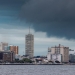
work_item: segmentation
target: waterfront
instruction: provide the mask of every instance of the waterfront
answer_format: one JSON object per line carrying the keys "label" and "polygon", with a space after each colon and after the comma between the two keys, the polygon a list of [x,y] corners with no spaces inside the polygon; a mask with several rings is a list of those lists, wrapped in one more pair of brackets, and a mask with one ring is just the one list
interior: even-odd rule
{"label": "waterfront", "polygon": [[0,65],[0,75],[75,75],[75,65]]}

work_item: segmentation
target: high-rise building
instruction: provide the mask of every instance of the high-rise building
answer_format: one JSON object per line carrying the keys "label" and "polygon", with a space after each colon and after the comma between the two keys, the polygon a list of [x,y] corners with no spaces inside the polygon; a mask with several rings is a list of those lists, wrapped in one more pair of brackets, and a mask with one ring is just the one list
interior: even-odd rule
{"label": "high-rise building", "polygon": [[59,46],[51,47],[51,54],[56,54],[56,58],[60,53],[62,56],[62,62],[69,62],[69,47],[61,46],[59,43]]}
{"label": "high-rise building", "polygon": [[31,59],[34,55],[34,35],[30,34],[30,31],[29,29],[29,34],[27,36],[26,34],[25,41],[25,55],[28,55]]}
{"label": "high-rise building", "polygon": [[13,53],[18,54],[18,46],[9,46],[9,50],[15,52]]}
{"label": "high-rise building", "polygon": [[7,50],[8,43],[4,42],[1,42],[0,45],[0,51],[4,51]]}

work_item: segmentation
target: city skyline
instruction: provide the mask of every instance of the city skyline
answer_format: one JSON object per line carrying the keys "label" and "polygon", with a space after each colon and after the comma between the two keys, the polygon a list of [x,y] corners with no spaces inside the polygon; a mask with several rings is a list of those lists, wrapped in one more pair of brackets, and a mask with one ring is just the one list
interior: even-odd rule
{"label": "city skyline", "polygon": [[[31,26],[31,33],[35,36],[34,39],[35,44],[34,45],[34,53],[35,57],[37,55],[46,55],[47,53],[47,48],[53,46],[58,45],[56,44],[61,44],[65,46],[68,46],[70,49],[75,50],[75,33],[74,35],[75,29],[75,21],[74,23],[75,18],[74,11],[75,11],[74,7],[75,5],[75,1],[73,0],[72,1],[62,0],[61,1],[57,0],[57,3],[56,0],[50,1],[52,0],[1,0],[0,3],[0,42],[7,42],[12,45],[16,45],[19,46],[19,53],[20,55],[24,55],[25,51],[25,35],[27,35],[29,30],[29,26]],[[71,53],[73,53],[72,51]]]}

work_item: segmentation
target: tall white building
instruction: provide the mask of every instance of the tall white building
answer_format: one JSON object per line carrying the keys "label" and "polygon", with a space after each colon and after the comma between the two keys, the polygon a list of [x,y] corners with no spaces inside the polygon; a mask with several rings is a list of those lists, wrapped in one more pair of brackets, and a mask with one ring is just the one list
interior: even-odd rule
{"label": "tall white building", "polygon": [[7,50],[8,45],[9,44],[5,42],[1,42],[0,45],[0,51],[4,51]]}
{"label": "tall white building", "polygon": [[51,50],[52,49],[48,48],[47,60],[50,61],[52,60],[51,55]]}
{"label": "tall white building", "polygon": [[25,43],[25,55],[28,55],[30,58],[34,56],[34,35],[30,34],[30,30],[28,35],[26,35],[25,40],[26,40]]}

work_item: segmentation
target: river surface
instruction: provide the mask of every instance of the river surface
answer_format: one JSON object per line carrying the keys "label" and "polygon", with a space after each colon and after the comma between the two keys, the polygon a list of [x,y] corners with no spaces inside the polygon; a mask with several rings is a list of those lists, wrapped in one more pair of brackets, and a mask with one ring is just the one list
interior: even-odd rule
{"label": "river surface", "polygon": [[0,75],[75,75],[75,65],[0,65]]}

